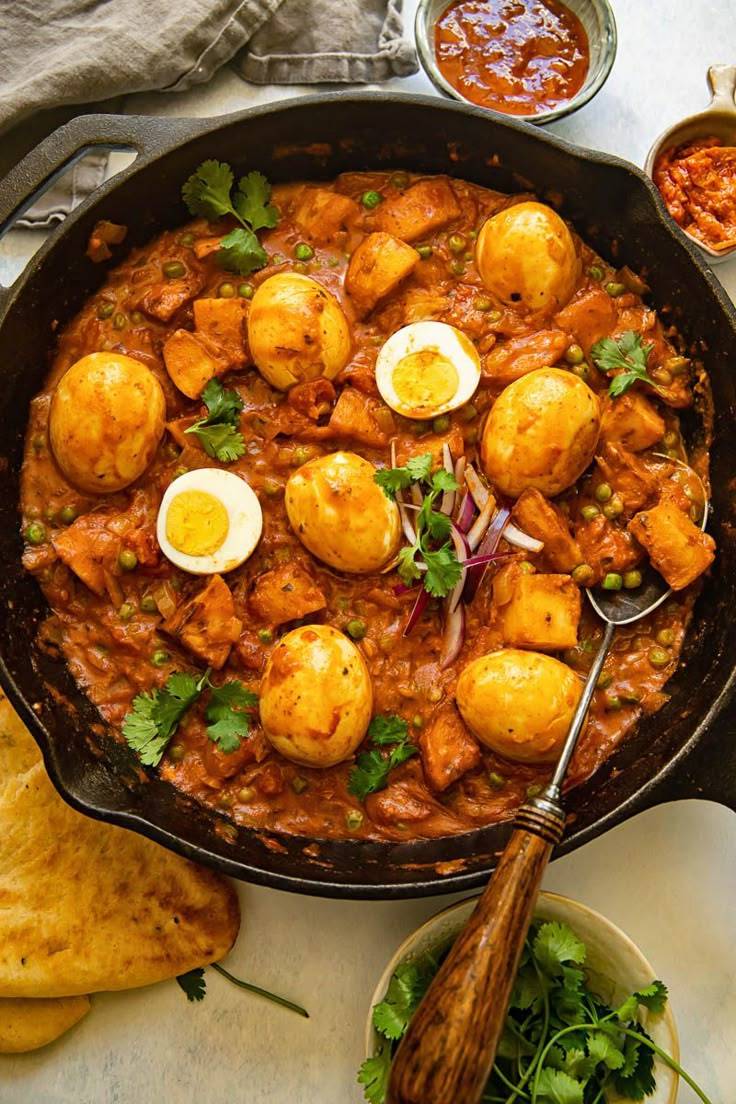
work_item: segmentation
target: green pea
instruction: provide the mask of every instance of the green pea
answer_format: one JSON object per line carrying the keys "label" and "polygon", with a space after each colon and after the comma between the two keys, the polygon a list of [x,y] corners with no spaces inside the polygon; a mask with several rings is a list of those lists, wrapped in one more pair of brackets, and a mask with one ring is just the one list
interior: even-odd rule
{"label": "green pea", "polygon": [[491,311],[493,308],[493,302],[491,299],[484,297],[479,297],[474,300],[473,305],[474,309],[485,313]]}
{"label": "green pea", "polygon": [[138,562],[136,554],[132,550],[126,549],[122,549],[118,556],[118,566],[124,571],[133,571],[137,566]]}
{"label": "green pea", "polygon": [[572,580],[579,585],[584,586],[591,585],[595,579],[595,573],[592,567],[588,563],[583,563],[576,566],[571,573]]}
{"label": "green pea", "polygon": [[592,265],[589,269],[589,278],[595,281],[599,281],[603,279],[604,274],[604,270],[600,266],[596,265]]}
{"label": "green pea", "polygon": [[662,668],[668,665],[671,661],[671,657],[668,652],[661,648],[652,648],[648,654],[649,663],[656,668]]}
{"label": "green pea", "polygon": [[308,781],[303,775],[294,775],[290,782],[291,786],[295,793],[300,794],[308,788]]}
{"label": "green pea", "polygon": [[143,596],[140,601],[140,609],[145,612],[154,613],[158,612],[158,608],[155,600],[152,595],[148,594]]}
{"label": "green pea", "polygon": [[623,707],[623,703],[620,697],[615,694],[608,694],[605,696],[604,707],[607,712],[615,712],[620,711]]}
{"label": "green pea", "polygon": [[340,266],[340,259],[337,257],[330,257],[328,261],[328,265],[332,268],[336,268]]}
{"label": "green pea", "polygon": [[607,689],[612,683],[613,679],[611,674],[605,671],[601,671],[595,686],[599,689]]}
{"label": "green pea", "polygon": [[424,718],[419,714],[415,714],[412,719],[412,725],[415,729],[419,730],[423,728],[424,724]]}
{"label": "green pea", "polygon": [[641,586],[642,580],[642,573],[638,570],[632,570],[623,574],[623,587],[626,589],[635,589]]}
{"label": "green pea", "polygon": [[585,521],[591,521],[600,514],[600,510],[598,506],[594,504],[585,505],[581,510],[581,515]]}
{"label": "green pea", "polygon": [[70,525],[75,521],[78,515],[75,506],[67,505],[60,510],[59,515],[59,521],[65,525]]}
{"label": "green pea", "polygon": [[623,579],[621,574],[612,572],[607,574],[602,581],[602,586],[604,589],[617,591],[621,589],[623,584]]}
{"label": "green pea", "polygon": [[463,422],[471,422],[477,415],[477,410],[475,406],[471,404],[466,404],[458,413],[458,415]]}
{"label": "green pea", "polygon": [[40,453],[44,448],[46,443],[44,437],[40,435],[33,436],[32,442],[35,453]]}
{"label": "green pea", "polygon": [[409,174],[403,171],[397,171],[392,174],[389,181],[391,185],[400,190],[405,189],[409,183]]}
{"label": "green pea", "polygon": [[252,802],[256,796],[256,791],[254,787],[250,786],[243,786],[238,792],[236,796],[238,801],[245,804]]}
{"label": "green pea", "polygon": [[601,483],[596,486],[594,494],[597,500],[602,503],[608,502],[613,497],[613,491],[611,487],[608,483]]}
{"label": "green pea", "polygon": [[615,495],[603,508],[604,515],[610,520],[612,520],[620,516],[624,510],[624,506],[623,502],[619,496]]}
{"label": "green pea", "polygon": [[451,262],[449,266],[449,270],[451,274],[458,276],[464,275],[466,270],[464,262],[458,259]]}
{"label": "green pea", "polygon": [[97,309],[97,315],[98,319],[103,320],[110,318],[113,314],[115,310],[115,304],[110,302],[102,302]]}
{"label": "green pea", "polygon": [[460,234],[452,234],[448,239],[448,246],[451,252],[455,254],[463,253],[466,247],[466,239],[464,235]]}
{"label": "green pea", "polygon": [[132,323],[136,325],[141,325],[144,321],[144,315],[139,310],[135,310],[131,312],[130,318]]}
{"label": "green pea", "polygon": [[236,292],[234,284],[230,282],[223,282],[218,289],[218,296],[224,298],[231,298],[235,296]]}
{"label": "green pea", "polygon": [[673,377],[681,375],[688,370],[690,362],[688,358],[680,356],[674,356],[667,359],[664,366],[671,374]]}
{"label": "green pea", "polygon": [[420,437],[429,432],[431,425],[429,422],[418,420],[413,422],[412,430],[415,436]]}
{"label": "green pea", "polygon": [[308,272],[308,265],[303,261],[296,261],[293,267],[294,271],[299,274],[304,275]]}
{"label": "green pea", "polygon": [[497,322],[501,319],[502,315],[501,311],[498,310],[494,310],[490,312],[488,320],[493,324]]}
{"label": "green pea", "polygon": [[361,640],[365,637],[367,630],[365,623],[359,619],[353,619],[347,623],[346,628],[347,633],[352,639],[357,641]]}
{"label": "green pea", "polygon": [[473,241],[477,240],[478,235],[477,231],[473,229],[468,232],[468,238]]}
{"label": "green pea", "polygon": [[134,605],[126,602],[119,607],[118,614],[122,621],[129,621],[135,614],[136,610]]}
{"label": "green pea", "polygon": [[670,372],[665,367],[657,367],[651,373],[652,379],[659,384],[663,386],[669,386],[672,382],[673,378]]}
{"label": "green pea", "polygon": [[678,435],[673,431],[668,431],[665,435],[663,439],[664,444],[668,447],[673,447],[677,443],[678,439]]}
{"label": "green pea", "polygon": [[177,244],[187,247],[191,247],[194,242],[194,236],[191,232],[186,232],[179,235],[176,240]]}
{"label": "green pea", "polygon": [[361,197],[361,202],[366,209],[370,210],[376,208],[382,201],[382,197],[379,192],[372,190],[367,190]]}
{"label": "green pea", "polygon": [[489,783],[493,789],[502,789],[505,785],[505,778],[499,773],[491,770],[488,775],[488,779]]}
{"label": "green pea", "polygon": [[444,696],[444,692],[442,688],[438,686],[433,686],[427,693],[428,702],[435,704],[439,703]]}
{"label": "green pea", "polygon": [[464,440],[466,444],[473,445],[477,442],[478,434],[478,428],[474,426],[469,426],[464,432]]}
{"label": "green pea", "polygon": [[272,479],[265,479],[263,486],[263,490],[266,495],[270,497],[274,497],[282,492],[283,488],[281,484]]}
{"label": "green pea", "polygon": [[433,254],[433,249],[431,245],[425,244],[417,247],[416,250],[422,260],[430,258]]}
{"label": "green pea", "polygon": [[269,628],[259,629],[257,634],[260,642],[265,645],[272,643],[273,639],[273,633]]}
{"label": "green pea", "polygon": [[182,262],[177,260],[177,261],[166,262],[162,267],[162,272],[167,279],[174,279],[182,277],[185,274],[186,268]]}
{"label": "green pea", "polygon": [[293,452],[291,458],[291,462],[293,466],[300,466],[307,462],[309,458],[309,452],[304,446],[298,446]]}
{"label": "green pea", "polygon": [[155,667],[160,668],[166,665],[170,659],[170,654],[164,650],[157,650],[152,653],[150,660],[151,664]]}
{"label": "green pea", "polygon": [[605,290],[611,298],[616,298],[622,295],[626,289],[624,284],[614,281],[610,281],[605,284]]}
{"label": "green pea", "polygon": [[518,566],[522,574],[531,574],[535,572],[534,566],[529,560],[524,560],[519,562]]}
{"label": "green pea", "polygon": [[585,362],[580,364],[572,365],[571,368],[572,373],[585,382],[589,382],[591,375],[591,371],[589,365]]}
{"label": "green pea", "polygon": [[565,360],[572,365],[577,365],[582,363],[584,359],[584,350],[577,344],[571,344],[566,351],[565,356]]}
{"label": "green pea", "polygon": [[294,253],[297,260],[302,261],[308,261],[314,257],[314,251],[310,245],[305,242],[301,242],[296,245]]}
{"label": "green pea", "polygon": [[45,542],[47,537],[46,527],[42,524],[38,522],[32,522],[26,528],[24,532],[25,540],[32,545],[37,546]]}
{"label": "green pea", "polygon": [[442,415],[435,418],[432,423],[432,429],[434,433],[439,434],[446,433],[450,427],[450,419],[448,415]]}
{"label": "green pea", "polygon": [[358,810],[351,809],[346,812],[345,817],[345,822],[348,829],[355,830],[361,826],[364,818],[362,813]]}
{"label": "green pea", "polygon": [[255,290],[253,284],[247,282],[239,284],[238,288],[238,295],[243,298],[250,299],[252,298]]}
{"label": "green pea", "polygon": [[528,786],[526,790],[526,794],[527,798],[533,798],[539,795],[542,791],[542,784],[535,783]]}
{"label": "green pea", "polygon": [[183,745],[179,744],[174,744],[169,747],[168,754],[171,759],[175,761],[180,761],[184,759],[186,751]]}
{"label": "green pea", "polygon": [[619,696],[622,702],[628,704],[638,704],[641,700],[639,694],[633,691],[620,691]]}
{"label": "green pea", "polygon": [[116,330],[121,330],[125,328],[127,324],[127,316],[123,313],[118,313],[114,315],[112,322],[113,326]]}
{"label": "green pea", "polygon": [[666,628],[659,631],[656,636],[656,639],[658,643],[664,646],[670,646],[676,641],[676,634],[674,630],[670,628]]}
{"label": "green pea", "polygon": [[348,609],[349,605],[349,600],[346,598],[341,596],[337,598],[336,604],[339,610],[344,612]]}

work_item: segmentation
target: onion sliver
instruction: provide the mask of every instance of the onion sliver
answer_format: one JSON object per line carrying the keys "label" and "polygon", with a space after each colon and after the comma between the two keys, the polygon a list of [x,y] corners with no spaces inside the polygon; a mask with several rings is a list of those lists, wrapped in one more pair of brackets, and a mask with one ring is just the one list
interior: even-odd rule
{"label": "onion sliver", "polygon": [[482,510],[491,496],[488,489],[483,483],[471,464],[467,464],[465,470],[465,481],[476,504],[479,510]]}
{"label": "onion sliver", "polygon": [[483,507],[478,517],[469,532],[467,538],[470,550],[473,551],[479,546],[485,535],[490,525],[493,513],[495,509],[495,498],[491,495]]}
{"label": "onion sliver", "polygon": [[471,550],[467,538],[454,522],[451,529],[451,535],[455,549],[457,559],[462,564],[462,571],[458,581],[446,600],[446,608],[448,613],[453,613],[459,603],[465,587],[467,573],[464,563]]}
{"label": "onion sliver", "polygon": [[[416,540],[416,532],[409,518],[403,496],[403,492],[399,491],[396,495],[396,500],[399,511],[403,531],[406,538],[411,545],[415,544]],[[395,440],[391,440],[391,452],[390,450],[392,468],[396,468],[396,451]]]}
{"label": "onion sliver", "polygon": [[508,522],[503,531],[503,536],[506,541],[513,545],[529,552],[534,553],[541,551],[544,546],[543,542],[532,537],[522,531],[512,524]]}
{"label": "onion sliver", "polygon": [[[478,558],[495,552],[510,518],[510,509],[505,506],[501,506],[490,524],[482,541],[477,550]],[[465,588],[463,594],[463,601],[467,603],[473,600],[486,570],[486,565],[480,565],[468,568]]]}
{"label": "onion sliver", "polygon": [[410,614],[403,632],[403,636],[408,636],[426,608],[429,598],[428,592],[423,587],[420,591]]}
{"label": "onion sliver", "polygon": [[460,504],[457,514],[456,524],[461,531],[467,533],[471,528],[475,514],[475,507],[473,498],[469,492],[465,492]]}
{"label": "onion sliver", "polygon": [[454,662],[460,653],[465,637],[465,612],[462,604],[458,604],[454,610],[450,612],[447,604],[445,608],[446,615],[443,647],[439,662],[440,667],[444,669]]}

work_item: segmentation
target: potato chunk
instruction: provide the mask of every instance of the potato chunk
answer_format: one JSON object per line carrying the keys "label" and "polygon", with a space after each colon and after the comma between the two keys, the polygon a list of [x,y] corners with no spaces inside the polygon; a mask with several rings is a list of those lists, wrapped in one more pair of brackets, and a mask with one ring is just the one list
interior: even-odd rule
{"label": "potato chunk", "polygon": [[414,269],[419,261],[419,254],[410,246],[388,233],[372,233],[365,238],[353,252],[345,278],[345,288],[360,314],[368,314],[383,297],[396,288]]}
{"label": "potato chunk", "polygon": [[496,575],[493,586],[493,604],[505,644],[515,647],[524,647],[548,651],[575,646],[581,611],[581,598],[579,589],[568,576],[548,574],[524,574],[517,565],[510,565]]}
{"label": "potato chunk", "polygon": [[605,400],[602,413],[600,442],[618,444],[632,452],[638,452],[650,447],[664,436],[666,429],[665,423],[651,402],[640,392],[630,390],[618,398]]}
{"label": "potato chunk", "polygon": [[229,368],[235,369],[244,368],[249,359],[246,326],[249,307],[248,301],[242,298],[201,298],[194,301],[193,308],[197,336],[204,335],[228,363]]}
{"label": "potato chunk", "polygon": [[637,514],[628,525],[628,529],[648,553],[653,567],[658,571],[673,590],[681,590],[692,582],[710,566],[714,559],[715,542],[709,535],[701,531],[689,518],[671,502],[660,502],[657,506]]}
{"label": "potato chunk", "polygon": [[482,378],[491,383],[505,386],[529,372],[555,364],[562,356],[569,344],[568,336],[560,330],[546,329],[529,334],[511,338],[495,347],[482,359]]}
{"label": "potato chunk", "polygon": [[306,237],[317,243],[329,243],[338,232],[347,230],[360,213],[360,209],[355,201],[349,197],[322,188],[307,188],[296,208],[294,216],[296,222]]}
{"label": "potato chunk", "polygon": [[175,331],[163,346],[163,353],[166,369],[176,387],[191,399],[199,398],[208,381],[213,377],[225,374],[228,369],[228,364],[206,337],[182,329]]}
{"label": "potato chunk", "polygon": [[177,311],[196,296],[204,285],[204,278],[200,273],[190,270],[180,279],[165,280],[152,286],[140,299],[137,305],[143,311],[151,317],[165,323],[169,322]]}
{"label": "potato chunk", "polygon": [[629,516],[646,505],[649,501],[653,501],[658,489],[656,476],[646,468],[640,459],[625,449],[608,443],[601,454],[595,458],[603,477],[623,500],[626,511]]}
{"label": "potato chunk", "polygon": [[161,626],[164,631],[179,638],[184,646],[197,657],[216,670],[221,669],[226,662],[232,646],[239,638],[242,626],[241,622],[235,615],[233,597],[227,584],[220,575],[214,575],[206,586],[196,595],[175,611]]}
{"label": "potato chunk", "polygon": [[326,607],[325,595],[304,570],[293,564],[286,563],[259,576],[256,580],[249,598],[250,609],[259,619],[270,625],[277,625],[299,619]]}
{"label": "potato chunk", "polygon": [[388,443],[389,435],[379,424],[372,412],[382,404],[351,387],[345,387],[342,391],[330,418],[329,427],[335,434],[351,437],[369,447],[384,447]]}
{"label": "potato chunk", "polygon": [[379,229],[410,243],[432,234],[460,216],[461,210],[449,180],[443,176],[430,179],[421,180],[396,197],[381,204],[377,212],[376,224]]}
{"label": "potato chunk", "polygon": [[559,508],[549,501],[536,488],[529,488],[522,493],[513,509],[513,518],[524,531],[544,544],[543,555],[548,565],[556,572],[570,572],[583,561],[581,549],[571,534],[565,517]]}
{"label": "potato chunk", "polygon": [[469,733],[453,704],[447,704],[436,713],[430,724],[422,733],[418,741],[426,780],[431,788],[436,792],[441,792],[456,781],[465,773],[479,764],[481,760],[480,748],[477,742]]}

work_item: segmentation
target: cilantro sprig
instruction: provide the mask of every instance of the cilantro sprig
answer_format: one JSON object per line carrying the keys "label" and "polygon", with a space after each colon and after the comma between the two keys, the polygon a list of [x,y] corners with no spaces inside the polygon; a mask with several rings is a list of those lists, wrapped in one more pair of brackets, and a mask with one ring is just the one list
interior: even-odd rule
{"label": "cilantro sprig", "polygon": [[648,374],[646,363],[653,346],[643,344],[641,335],[629,330],[624,333],[616,340],[610,337],[606,337],[597,342],[591,349],[591,355],[598,368],[605,373],[617,371],[617,375],[610,380],[609,394],[613,399],[623,394],[638,381],[645,382],[657,390],[661,390]]}
{"label": "cilantro sprig", "polygon": [[202,393],[202,399],[208,411],[207,415],[184,431],[188,434],[195,434],[208,456],[225,463],[231,462],[243,455],[245,451],[244,439],[239,431],[240,413],[245,405],[237,390],[225,388],[215,376],[205,386]]}
{"label": "cilantro sprig", "polygon": [[131,711],[124,718],[122,732],[130,747],[137,753],[142,764],[149,766],[157,766],[185,714],[199,699],[203,692],[209,691],[209,699],[205,709],[206,731],[209,737],[222,752],[230,754],[236,750],[249,731],[249,711],[258,703],[258,697],[235,679],[220,686],[213,685],[210,680],[211,668],[200,676],[181,672],[172,674],[163,687],[139,694],[133,699]]}
{"label": "cilantro sprig", "polygon": [[[309,1018],[309,1014],[304,1008],[285,998],[239,978],[233,975],[218,963],[210,963],[211,967],[236,986],[254,994],[265,998],[300,1015],[305,1018]],[[206,994],[205,970],[199,967],[176,977],[177,983],[184,992],[189,1002],[198,1002],[203,1000]]]}
{"label": "cilantro sprig", "polygon": [[[628,1101],[641,1101],[655,1090],[654,1065],[655,1054],[679,1074],[704,1104],[712,1104],[706,1095],[672,1057],[666,1054],[649,1036],[637,1019],[644,1008],[655,1014],[663,1012],[668,994],[663,982],[657,980],[628,997],[617,1009],[610,1009],[589,987],[584,968],[587,948],[568,926],[555,922],[538,922],[532,926],[525,942],[507,1016],[483,1101],[524,1101],[535,1104],[604,1104],[613,1090]],[[391,978],[385,998],[373,1008],[373,1025],[382,1042],[378,1053],[361,1064],[358,1079],[370,1104],[385,1103],[391,1064],[398,1044],[441,964],[428,955],[399,965]]]}
{"label": "cilantro sprig", "polygon": [[401,549],[398,558],[398,572],[404,583],[409,585],[421,578],[426,591],[433,597],[445,597],[459,581],[463,570],[450,539],[451,523],[450,517],[434,509],[436,501],[444,492],[457,490],[459,486],[453,475],[443,469],[431,474],[432,454],[428,453],[409,459],[404,467],[376,471],[374,480],[391,500],[395,500],[396,494],[414,484],[421,485],[424,497],[415,519],[416,539],[414,543]]}
{"label": "cilantro sprig", "polygon": [[240,178],[233,192],[234,175],[229,164],[208,159],[201,164],[187,180],[182,189],[182,198],[193,215],[215,220],[225,215],[232,215],[241,225],[223,238],[217,256],[218,263],[229,271],[247,275],[267,265],[268,257],[256,235],[257,230],[274,227],[279,219],[278,209],[270,204],[271,186],[264,175],[255,170]]}
{"label": "cilantro sprig", "polygon": [[[356,759],[356,765],[350,773],[348,781],[348,791],[363,801],[368,794],[386,788],[391,771],[417,753],[417,747],[408,740],[408,722],[397,716],[380,715],[373,718],[369,726],[367,734],[374,745],[370,750],[359,755]],[[382,749],[389,747],[387,756]]]}

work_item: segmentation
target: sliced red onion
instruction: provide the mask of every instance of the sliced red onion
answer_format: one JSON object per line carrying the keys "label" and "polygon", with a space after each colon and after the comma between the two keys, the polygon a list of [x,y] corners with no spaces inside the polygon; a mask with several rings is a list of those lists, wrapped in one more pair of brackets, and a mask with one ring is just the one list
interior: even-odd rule
{"label": "sliced red onion", "polygon": [[503,530],[503,536],[506,541],[513,545],[529,552],[534,553],[541,551],[544,546],[543,542],[530,536],[509,522]]}
{"label": "sliced red onion", "polygon": [[[399,491],[396,495],[396,500],[400,515],[403,533],[409,543],[412,545],[416,542],[416,533],[407,513],[407,505],[404,500],[403,492]],[[397,464],[396,449],[395,440],[391,440],[391,464],[392,468],[396,468]]]}
{"label": "sliced red onion", "polygon": [[[455,490],[443,492],[439,511],[448,516],[451,514],[455,503]],[[450,475],[454,477],[454,467],[451,452],[448,444],[444,443],[442,447],[443,463],[445,471]]]}
{"label": "sliced red onion", "polygon": [[475,515],[475,507],[473,498],[469,492],[465,492],[463,496],[458,510],[456,523],[458,527],[462,532],[467,533],[472,526]]}
{"label": "sliced red onion", "polygon": [[471,464],[467,464],[465,470],[465,482],[479,510],[482,510],[491,496],[489,490],[483,483]]}
{"label": "sliced red onion", "polygon": [[428,592],[423,587],[420,591],[410,614],[403,632],[403,636],[408,636],[426,608],[429,598]]}
{"label": "sliced red onion", "polygon": [[[477,550],[478,558],[494,554],[510,517],[510,508],[501,505],[489,526]],[[467,577],[462,599],[466,603],[471,602],[475,596],[486,571],[487,565],[480,564],[467,569]]]}
{"label": "sliced red onion", "polygon": [[495,499],[490,495],[487,501],[473,525],[468,534],[467,540],[471,551],[477,549],[484,537],[490,525],[495,508]]}
{"label": "sliced red onion", "polygon": [[446,604],[445,609],[445,625],[443,647],[439,662],[441,668],[445,669],[456,660],[461,651],[465,636],[465,613],[463,605],[459,603],[451,613]]}
{"label": "sliced red onion", "polygon": [[466,463],[466,459],[463,454],[456,462],[454,468],[454,477],[460,486],[463,482]]}
{"label": "sliced red onion", "polygon": [[454,522],[451,529],[451,536],[455,549],[457,559],[463,565],[461,574],[457,583],[446,599],[446,612],[452,615],[460,601],[465,585],[467,572],[464,564],[470,553],[470,548],[467,537]]}
{"label": "sliced red onion", "polygon": [[511,552],[496,552],[490,554],[473,556],[466,560],[463,566],[469,570],[474,567],[487,565],[488,563],[509,558],[515,554]]}

